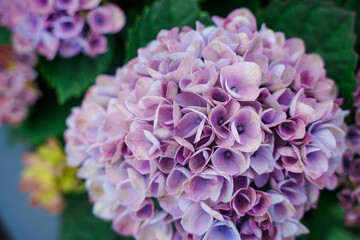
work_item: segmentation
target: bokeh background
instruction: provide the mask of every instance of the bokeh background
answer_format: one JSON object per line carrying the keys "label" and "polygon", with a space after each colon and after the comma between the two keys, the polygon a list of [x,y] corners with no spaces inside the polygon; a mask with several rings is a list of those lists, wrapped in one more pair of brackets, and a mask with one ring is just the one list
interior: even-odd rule
{"label": "bokeh background", "polygon": [[1,127],[0,130],[0,240],[7,240],[13,239],[20,240],[53,240],[58,239],[58,234],[60,219],[58,216],[50,214],[39,208],[33,208],[28,204],[27,195],[19,191],[19,187],[20,173],[23,167],[20,160],[22,155],[27,149],[25,143],[21,141],[13,142],[9,142],[9,129],[6,127]]}

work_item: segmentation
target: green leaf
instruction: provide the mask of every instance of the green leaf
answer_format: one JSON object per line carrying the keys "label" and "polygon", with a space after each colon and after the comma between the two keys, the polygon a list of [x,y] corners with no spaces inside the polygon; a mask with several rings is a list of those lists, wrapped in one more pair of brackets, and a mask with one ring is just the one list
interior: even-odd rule
{"label": "green leaf", "polygon": [[205,0],[201,2],[201,8],[204,10],[208,11],[212,15],[220,16],[222,17],[226,17],[229,13],[235,9],[245,7],[251,10],[254,14],[261,8],[267,5],[270,0],[255,1],[243,0],[222,0],[220,4],[221,4],[221,7],[219,7],[219,0]]}
{"label": "green leaf", "polygon": [[351,232],[343,228],[335,227],[330,229],[329,230],[329,234],[328,232],[326,240],[340,240],[338,239],[345,240],[357,240],[358,238]]}
{"label": "green leaf", "polygon": [[265,23],[268,27],[277,31],[284,31],[287,37],[298,37],[303,39],[306,44],[306,51],[310,53],[314,52],[320,54],[324,59],[327,72],[327,76],[335,80],[339,86],[340,94],[345,100],[343,107],[350,108],[352,104],[352,93],[356,87],[356,80],[353,75],[355,70],[356,62],[356,55],[353,49],[354,48],[355,38],[353,31],[354,14],[350,12],[339,9],[331,5],[317,1],[275,1],[266,8],[258,17],[258,24]]}
{"label": "green leaf", "polygon": [[301,236],[296,239],[301,240],[314,240],[312,239],[321,240],[353,240],[357,239],[353,231],[356,229],[352,229],[345,226],[343,220],[343,212],[338,202],[337,197],[335,192],[323,191],[320,196],[319,202],[317,208],[305,214],[304,218],[302,219],[302,223],[309,229],[310,233],[306,235]]}
{"label": "green leaf", "polygon": [[57,94],[59,103],[64,104],[70,97],[78,97],[82,95],[88,87],[94,83],[97,76],[103,73],[106,73],[114,56],[113,46],[114,44],[111,37],[108,38],[109,44],[109,51],[106,53],[93,58],[80,54],[77,56],[69,59],[65,59],[58,56],[53,60],[49,61],[44,58],[40,58],[38,65],[40,73],[55,90]]}
{"label": "green leaf", "polygon": [[9,31],[9,30],[2,26],[0,26],[0,44],[6,44],[11,42],[11,35]]}
{"label": "green leaf", "polygon": [[356,48],[358,55],[360,52],[360,1],[358,0],[347,0],[347,2],[344,7],[349,10],[354,11],[356,12],[355,29],[356,35],[357,33],[356,44]]}
{"label": "green leaf", "polygon": [[67,195],[65,199],[66,201],[66,207],[62,215],[62,223],[61,240],[130,240],[133,238],[127,237],[121,237],[116,234],[111,228],[111,224],[107,222],[101,220],[97,218],[93,215],[91,210],[92,206],[88,199],[87,194],[77,195]]}
{"label": "green leaf", "polygon": [[196,1],[194,0],[158,0],[150,7],[145,8],[142,16],[137,19],[133,28],[134,29],[129,30],[128,37],[128,42],[126,48],[126,62],[137,55],[137,49],[144,46],[151,41],[155,39],[159,31],[163,29],[170,29],[174,27],[193,26],[195,25],[196,20],[201,20],[207,24],[210,22],[209,15],[202,13]]}

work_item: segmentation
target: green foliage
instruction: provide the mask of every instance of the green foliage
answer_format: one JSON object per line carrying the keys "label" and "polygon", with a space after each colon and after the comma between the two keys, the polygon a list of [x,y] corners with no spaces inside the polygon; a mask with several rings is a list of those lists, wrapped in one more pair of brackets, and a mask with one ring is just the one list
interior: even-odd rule
{"label": "green foliage", "polygon": [[95,217],[92,213],[91,208],[92,206],[89,201],[86,193],[81,195],[70,195],[66,196],[66,208],[62,215],[62,223],[61,240],[130,240],[133,238],[127,237],[121,237],[117,235],[111,228],[110,223],[106,222]]}
{"label": "green foliage", "polygon": [[196,1],[194,0],[158,0],[150,7],[145,8],[142,16],[137,19],[133,28],[134,29],[129,30],[128,37],[128,42],[126,48],[126,62],[137,55],[137,49],[144,46],[152,40],[154,40],[161,29],[170,29],[174,27],[191,26],[195,25],[196,19],[207,24],[210,22],[209,15],[201,11]]}
{"label": "green foliage", "polygon": [[305,226],[310,230],[310,234],[296,238],[299,240],[354,240],[358,239],[350,229],[345,227],[343,223],[343,212],[339,205],[336,197],[336,193],[332,192],[322,192],[320,196],[320,200],[317,209],[313,210],[306,214],[302,221]]}
{"label": "green foliage", "polygon": [[314,52],[320,54],[324,59],[327,72],[327,76],[335,80],[339,86],[340,94],[345,100],[344,107],[349,109],[352,104],[352,93],[356,86],[356,80],[353,74],[355,70],[356,62],[356,55],[353,49],[355,41],[355,37],[353,33],[353,29],[354,15],[350,12],[338,9],[331,5],[316,1],[275,1],[266,8],[258,17],[258,21],[259,25],[264,22],[269,27],[276,30],[285,32],[286,37],[301,37],[306,43],[306,49],[309,53]]}
{"label": "green foliage", "polygon": [[55,90],[57,94],[59,103],[64,104],[69,98],[82,96],[86,89],[95,82],[95,78],[99,75],[107,72],[115,54],[114,45],[112,38],[108,37],[109,45],[109,51],[106,53],[93,58],[80,54],[77,56],[69,59],[65,59],[58,56],[53,60],[49,61],[44,58],[40,58],[38,65],[40,73]]}
{"label": "green foliage", "polygon": [[336,226],[334,226],[334,228],[329,229],[329,232],[326,240],[340,240],[338,239],[345,240],[357,240],[358,238],[351,232],[345,228],[340,227]]}
{"label": "green foliage", "polygon": [[245,7],[249,9],[255,14],[260,9],[267,5],[271,0],[222,0],[220,4],[221,6],[220,8],[219,5],[219,1],[217,0],[205,0],[201,1],[201,7],[202,9],[208,11],[211,15],[222,16],[220,17],[225,17],[233,10],[239,8]]}
{"label": "green foliage", "polygon": [[356,46],[355,48],[358,54],[359,54],[360,50],[360,36],[359,38],[360,30],[360,1],[358,0],[317,0],[320,1],[327,2],[331,2],[341,9],[346,9],[344,10],[352,11],[355,16],[355,32],[357,36],[356,39]]}
{"label": "green foliage", "polygon": [[356,48],[358,55],[360,51],[360,1],[358,0],[347,0],[345,6],[344,4],[345,9],[347,9],[352,11],[357,14],[354,16],[356,17],[355,22],[355,31],[357,35],[356,42]]}
{"label": "green foliage", "polygon": [[10,33],[5,27],[1,26],[0,27],[0,44],[3,44],[10,43],[11,38]]}

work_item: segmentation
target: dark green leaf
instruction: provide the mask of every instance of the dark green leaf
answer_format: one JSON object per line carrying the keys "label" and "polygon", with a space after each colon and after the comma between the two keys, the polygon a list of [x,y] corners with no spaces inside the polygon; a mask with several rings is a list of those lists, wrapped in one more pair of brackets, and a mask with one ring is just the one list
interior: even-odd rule
{"label": "dark green leaf", "polygon": [[355,70],[356,62],[356,55],[353,49],[354,48],[355,38],[353,31],[354,14],[350,12],[338,9],[331,5],[316,1],[276,1],[271,4],[259,15],[258,20],[259,25],[264,22],[269,27],[275,30],[285,32],[287,37],[299,37],[305,40],[307,53],[315,52],[319,54],[323,57],[328,76],[336,81],[340,90],[340,96],[345,99],[344,108],[350,108],[352,103],[352,93],[356,86],[356,80],[353,75]]}
{"label": "dark green leaf", "polygon": [[62,104],[72,97],[78,97],[82,95],[88,87],[94,83],[96,77],[101,74],[107,72],[114,56],[113,46],[114,44],[111,38],[109,36],[109,51],[106,53],[93,58],[81,54],[75,57],[69,59],[65,59],[58,57],[51,61],[48,61],[44,58],[40,58],[38,65],[40,73],[56,91],[59,103]]}
{"label": "dark green leaf", "polygon": [[334,240],[338,239],[345,240],[355,240],[357,239],[352,231],[355,230],[345,227],[343,221],[343,212],[338,202],[335,192],[325,191],[321,193],[320,198],[317,209],[311,211],[305,214],[305,216],[301,222],[309,229],[310,233],[297,238],[299,240]]}
{"label": "dark green leaf", "polygon": [[356,48],[358,55],[360,52],[360,1],[358,0],[347,0],[347,2],[344,7],[349,10],[353,11],[356,13],[355,26],[355,31],[357,35],[356,40]]}
{"label": "dark green leaf", "polygon": [[62,230],[60,239],[65,240],[130,240],[133,238],[125,237],[121,237],[117,235],[111,228],[110,223],[101,220],[97,218],[93,215],[91,210],[92,206],[88,199],[87,194],[80,195],[70,195],[66,196],[66,208],[62,215]]}
{"label": "dark green leaf", "polygon": [[340,240],[338,239],[345,240],[356,240],[358,239],[353,233],[348,230],[344,228],[339,227],[336,227],[329,229],[329,233],[326,235],[328,235],[326,239],[327,240]]}
{"label": "dark green leaf", "polygon": [[245,7],[250,9],[254,14],[261,8],[267,5],[271,0],[250,0],[252,1],[246,0],[222,0],[220,4],[218,0],[205,0],[201,2],[201,8],[204,10],[209,11],[211,15],[215,15],[225,17],[233,10],[239,8],[241,8]]}
{"label": "dark green leaf", "polygon": [[11,42],[11,35],[9,31],[5,27],[1,26],[0,27],[0,44],[6,44]]}
{"label": "dark green leaf", "polygon": [[208,24],[210,20],[209,15],[202,13],[196,1],[194,0],[158,0],[150,7],[145,8],[142,16],[137,19],[133,28],[134,29],[129,30],[128,41],[126,48],[126,59],[129,60],[137,55],[137,49],[144,46],[150,41],[155,39],[158,33],[162,29],[170,29],[174,27],[191,26],[195,25],[196,20],[201,20]]}

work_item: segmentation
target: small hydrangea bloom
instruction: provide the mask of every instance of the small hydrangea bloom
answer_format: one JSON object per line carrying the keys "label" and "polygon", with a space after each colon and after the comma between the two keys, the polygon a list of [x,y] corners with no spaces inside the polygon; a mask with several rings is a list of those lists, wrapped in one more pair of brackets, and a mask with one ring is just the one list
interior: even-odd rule
{"label": "small hydrangea bloom", "polygon": [[264,25],[258,31],[255,17],[248,9],[236,9],[225,18],[213,17],[216,26],[206,27],[198,22],[195,29],[188,27],[160,31],[156,39],[138,50],[138,56],[117,71],[115,76],[101,75],[87,93],[81,106],[74,108],[67,121],[68,128],[65,133],[67,161],[70,166],[80,166],[78,177],[85,179],[90,198],[94,202],[93,212],[98,217],[112,222],[114,230],[120,234],[133,236],[137,239],[255,239],[292,239],[309,231],[299,222],[304,213],[316,206],[320,190],[333,187],[334,172],[339,163],[344,150],[345,132],[343,128],[345,112],[341,110],[336,94],[318,94],[325,89],[317,86],[322,82],[330,82],[328,92],[337,93],[334,81],[326,77],[323,61],[319,55],[305,53],[305,47],[301,38],[286,39],[283,33],[273,31]]}
{"label": "small hydrangea bloom", "polygon": [[107,40],[104,34],[116,34],[125,26],[125,14],[119,7],[114,4],[108,3],[100,6],[100,0],[4,0],[0,2],[0,23],[10,29],[13,33],[13,46],[16,52],[22,54],[26,54],[35,51],[49,60],[52,60],[58,52],[62,57],[69,58],[81,53],[94,57],[108,51],[108,45]]}
{"label": "small hydrangea bloom", "polygon": [[56,138],[49,138],[45,144],[40,146],[35,152],[28,152],[24,154],[23,159],[24,169],[21,174],[20,187],[22,191],[29,193],[29,202],[35,206],[39,206],[52,213],[60,213],[63,209],[65,204],[64,199],[64,194],[72,192],[79,192],[83,191],[83,186],[80,180],[76,176],[77,169],[68,167],[65,162],[66,157],[61,145]]}
{"label": "small hydrangea bloom", "polygon": [[34,104],[39,96],[39,92],[34,81],[37,77],[37,73],[34,68],[37,60],[35,55],[31,54],[21,55],[15,54],[10,45],[2,45],[0,48],[0,126],[4,124],[19,125],[28,116],[28,107]]}

